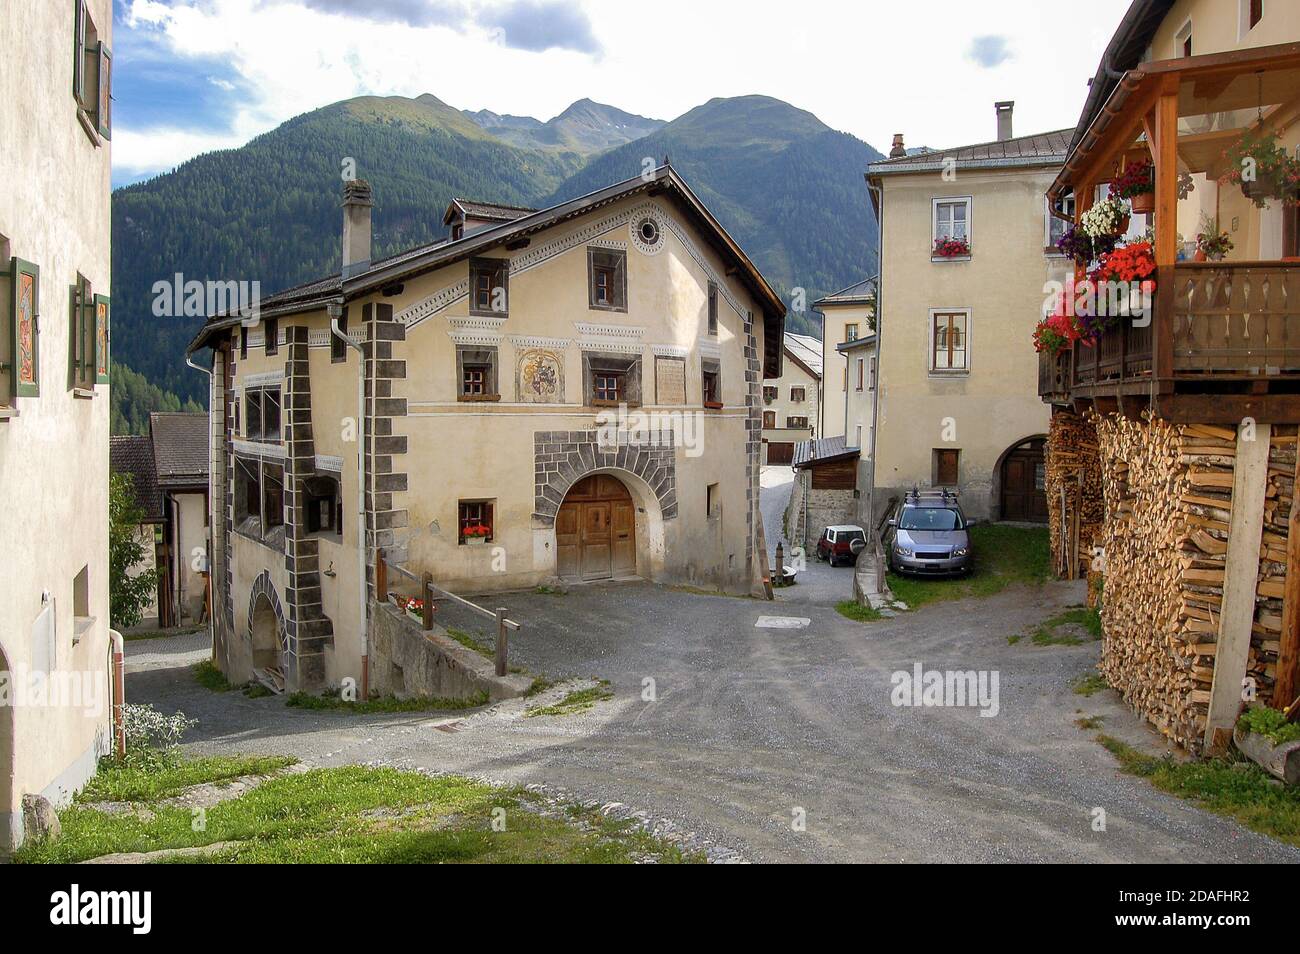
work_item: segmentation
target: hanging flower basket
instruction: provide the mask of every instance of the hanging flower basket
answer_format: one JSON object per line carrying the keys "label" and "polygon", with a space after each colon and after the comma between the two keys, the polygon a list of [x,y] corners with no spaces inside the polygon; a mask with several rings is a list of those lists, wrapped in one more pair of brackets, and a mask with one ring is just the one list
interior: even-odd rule
{"label": "hanging flower basket", "polygon": [[1126,233],[1130,223],[1130,207],[1127,202],[1115,195],[1097,203],[1083,213],[1080,223],[1083,231],[1095,240],[1109,236],[1118,236]]}
{"label": "hanging flower basket", "polygon": [[1274,132],[1248,130],[1222,155],[1228,170],[1219,180],[1221,184],[1237,184],[1244,195],[1260,208],[1267,208],[1269,198],[1281,199],[1286,206],[1294,206],[1300,203],[1300,162],[1290,155]]}
{"label": "hanging flower basket", "polygon": [[1132,212],[1136,214],[1150,214],[1154,208],[1154,163],[1138,161],[1128,164],[1122,173],[1114,180],[1112,187],[1115,194],[1130,200]]}

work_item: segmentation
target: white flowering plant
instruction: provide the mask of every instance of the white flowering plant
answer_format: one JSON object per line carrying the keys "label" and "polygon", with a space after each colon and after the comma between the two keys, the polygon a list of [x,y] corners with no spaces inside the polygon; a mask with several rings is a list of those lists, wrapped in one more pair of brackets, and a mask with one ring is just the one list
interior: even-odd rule
{"label": "white flowering plant", "polygon": [[1081,216],[1081,227],[1084,232],[1095,239],[1119,234],[1123,221],[1131,215],[1131,208],[1128,202],[1116,196],[1111,196],[1095,204]]}
{"label": "white flowering plant", "polygon": [[126,757],[129,762],[145,765],[164,764],[174,756],[176,748],[184,734],[198,722],[178,712],[168,717],[149,704],[128,704],[124,706],[124,724],[126,747]]}

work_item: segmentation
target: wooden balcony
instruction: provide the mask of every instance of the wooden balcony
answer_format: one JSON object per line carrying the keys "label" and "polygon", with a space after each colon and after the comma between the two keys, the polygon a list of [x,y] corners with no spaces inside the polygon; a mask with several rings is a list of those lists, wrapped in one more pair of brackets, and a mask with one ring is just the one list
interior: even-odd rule
{"label": "wooden balcony", "polygon": [[1149,405],[1160,417],[1179,422],[1236,423],[1249,416],[1261,423],[1300,422],[1300,261],[1224,263],[1178,263],[1166,271],[1168,287],[1160,289],[1152,322],[1144,328],[1125,318],[1092,345],[1079,344],[1053,357],[1039,355],[1039,395],[1045,402],[1136,414]]}

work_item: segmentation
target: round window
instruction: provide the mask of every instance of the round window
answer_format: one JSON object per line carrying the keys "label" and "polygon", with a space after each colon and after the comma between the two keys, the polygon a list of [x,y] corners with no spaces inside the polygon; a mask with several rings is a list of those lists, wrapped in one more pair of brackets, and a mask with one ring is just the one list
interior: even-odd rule
{"label": "round window", "polygon": [[662,224],[654,213],[647,213],[633,220],[631,224],[631,236],[633,243],[643,254],[652,255],[656,254],[663,248],[662,235]]}
{"label": "round window", "polygon": [[657,223],[652,219],[645,219],[640,226],[640,232],[642,241],[649,245],[655,244],[659,239],[659,229]]}

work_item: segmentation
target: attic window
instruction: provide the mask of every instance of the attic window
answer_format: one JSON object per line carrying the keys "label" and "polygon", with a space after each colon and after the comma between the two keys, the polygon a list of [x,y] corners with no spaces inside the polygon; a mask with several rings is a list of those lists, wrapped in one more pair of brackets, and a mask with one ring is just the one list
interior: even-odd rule
{"label": "attic window", "polygon": [[508,314],[508,261],[503,259],[493,259],[483,258],[472,260],[470,265],[471,287],[471,314],[489,316]]}
{"label": "attic window", "polygon": [[617,249],[608,249],[588,247],[589,295],[589,308],[596,309],[618,311],[626,311],[626,251]]}

